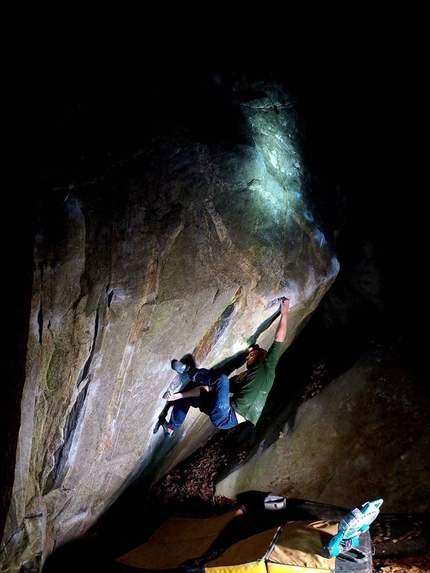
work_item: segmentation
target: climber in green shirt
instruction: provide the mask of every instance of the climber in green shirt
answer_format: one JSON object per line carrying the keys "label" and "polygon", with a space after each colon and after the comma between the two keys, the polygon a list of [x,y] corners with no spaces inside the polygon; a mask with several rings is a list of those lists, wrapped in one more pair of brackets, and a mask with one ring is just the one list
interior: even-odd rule
{"label": "climber in green shirt", "polygon": [[255,427],[260,417],[275,378],[275,370],[280,357],[282,345],[287,335],[287,318],[289,310],[289,302],[288,298],[282,298],[280,305],[280,319],[275,334],[274,340],[268,351],[263,349],[256,345],[250,347],[245,361],[246,367],[245,371],[229,379],[227,375],[216,369],[211,370],[189,366],[177,360],[172,360],[171,367],[180,374],[187,374],[197,385],[192,389],[175,393],[167,393],[166,399],[170,402],[175,402],[172,409],[169,422],[165,421],[163,425],[164,435],[168,438],[173,437],[177,429],[183,424],[190,407],[197,407],[209,416],[214,426],[219,429],[229,429],[248,420]]}

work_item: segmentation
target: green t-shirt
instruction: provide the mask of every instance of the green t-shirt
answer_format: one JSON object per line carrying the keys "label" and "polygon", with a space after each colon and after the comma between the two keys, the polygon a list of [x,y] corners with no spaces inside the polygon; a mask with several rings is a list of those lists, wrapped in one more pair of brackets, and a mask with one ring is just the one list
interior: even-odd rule
{"label": "green t-shirt", "polygon": [[235,411],[245,418],[255,426],[260,417],[275,378],[275,370],[280,357],[280,353],[283,343],[274,341],[269,349],[266,357],[264,361],[257,364],[248,369],[242,379],[242,375],[238,375],[239,382],[237,387],[234,391],[231,400],[231,404]]}

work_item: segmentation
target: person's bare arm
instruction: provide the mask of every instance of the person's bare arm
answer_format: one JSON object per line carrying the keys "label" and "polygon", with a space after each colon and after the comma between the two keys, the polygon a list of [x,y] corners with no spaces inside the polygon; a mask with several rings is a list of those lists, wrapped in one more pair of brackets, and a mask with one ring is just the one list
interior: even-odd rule
{"label": "person's bare arm", "polygon": [[284,342],[286,338],[287,334],[288,323],[287,318],[289,310],[289,299],[284,298],[281,302],[280,307],[280,318],[275,334],[275,341],[280,342]]}
{"label": "person's bare arm", "polygon": [[167,397],[168,401],[175,401],[184,398],[195,397],[199,397],[202,391],[208,392],[209,390],[209,386],[203,385],[191,389],[187,391],[175,393],[170,396]]}

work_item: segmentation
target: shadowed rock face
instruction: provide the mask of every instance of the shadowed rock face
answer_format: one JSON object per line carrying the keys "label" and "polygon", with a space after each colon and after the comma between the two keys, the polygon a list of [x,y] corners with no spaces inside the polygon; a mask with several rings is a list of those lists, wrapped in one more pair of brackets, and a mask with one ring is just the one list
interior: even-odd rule
{"label": "shadowed rock face", "polygon": [[[245,82],[226,94],[212,84],[210,102],[201,93],[197,110],[189,109],[171,125],[159,108],[160,130],[148,119],[148,132],[140,124],[140,138],[132,152],[90,165],[84,161],[45,176],[46,187],[37,210],[29,332],[13,492],[3,542],[8,542],[4,555],[5,563],[30,563],[45,558],[54,548],[84,533],[137,475],[151,483],[208,439],[214,431],[205,416],[193,411],[173,445],[152,431],[163,403],[161,396],[174,377],[169,360],[191,352],[199,366],[211,367],[245,347],[277,309],[277,299],[285,294],[291,301],[287,349],[337,277],[339,265],[329,237],[322,230],[322,214],[312,200],[312,176],[303,153],[303,127],[295,99],[278,84]],[[267,348],[274,336],[274,325],[260,335],[259,343]],[[203,136],[206,118],[209,136]]]}

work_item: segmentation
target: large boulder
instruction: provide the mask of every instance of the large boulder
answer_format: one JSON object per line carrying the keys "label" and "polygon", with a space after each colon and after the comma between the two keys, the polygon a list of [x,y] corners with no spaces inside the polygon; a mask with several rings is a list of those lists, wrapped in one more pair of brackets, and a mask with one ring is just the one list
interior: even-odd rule
{"label": "large boulder", "polygon": [[[323,388],[313,387],[311,393],[300,405],[289,412],[281,407],[272,411],[271,419],[259,436],[259,442],[245,460],[229,468],[216,484],[216,495],[233,498],[242,491],[253,490],[270,491],[291,498],[297,497],[347,507],[382,497],[385,501],[381,511],[396,513],[417,512],[428,513],[430,508],[428,456],[430,440],[430,398],[426,392],[423,379],[403,356],[404,345],[398,342],[390,345],[384,344],[367,351],[346,370]],[[287,368],[284,382],[287,386],[291,375]],[[281,380],[278,381],[277,398],[281,399]]]}
{"label": "large boulder", "polygon": [[313,179],[304,154],[304,131],[296,101],[275,82],[235,84],[228,100],[215,77],[210,87],[210,98],[197,90],[198,105],[194,111],[189,102],[180,120],[160,107],[147,114],[132,133],[137,145],[127,154],[114,153],[88,168],[88,158],[62,172],[47,173],[44,192],[37,207],[37,229],[34,245],[34,268],[25,374],[12,500],[3,537],[3,571],[35,570],[55,548],[82,535],[138,476],[151,484],[204,442],[215,432],[205,415],[192,411],[175,441],[165,441],[161,432],[152,433],[164,403],[161,396],[174,377],[169,361],[191,352],[199,366],[211,367],[238,352],[259,335],[260,344],[267,347],[273,338],[275,325],[270,323],[282,295],[291,299],[289,333],[284,350],[293,342],[337,277],[339,265],[329,237],[322,231],[322,216],[313,197]]}

